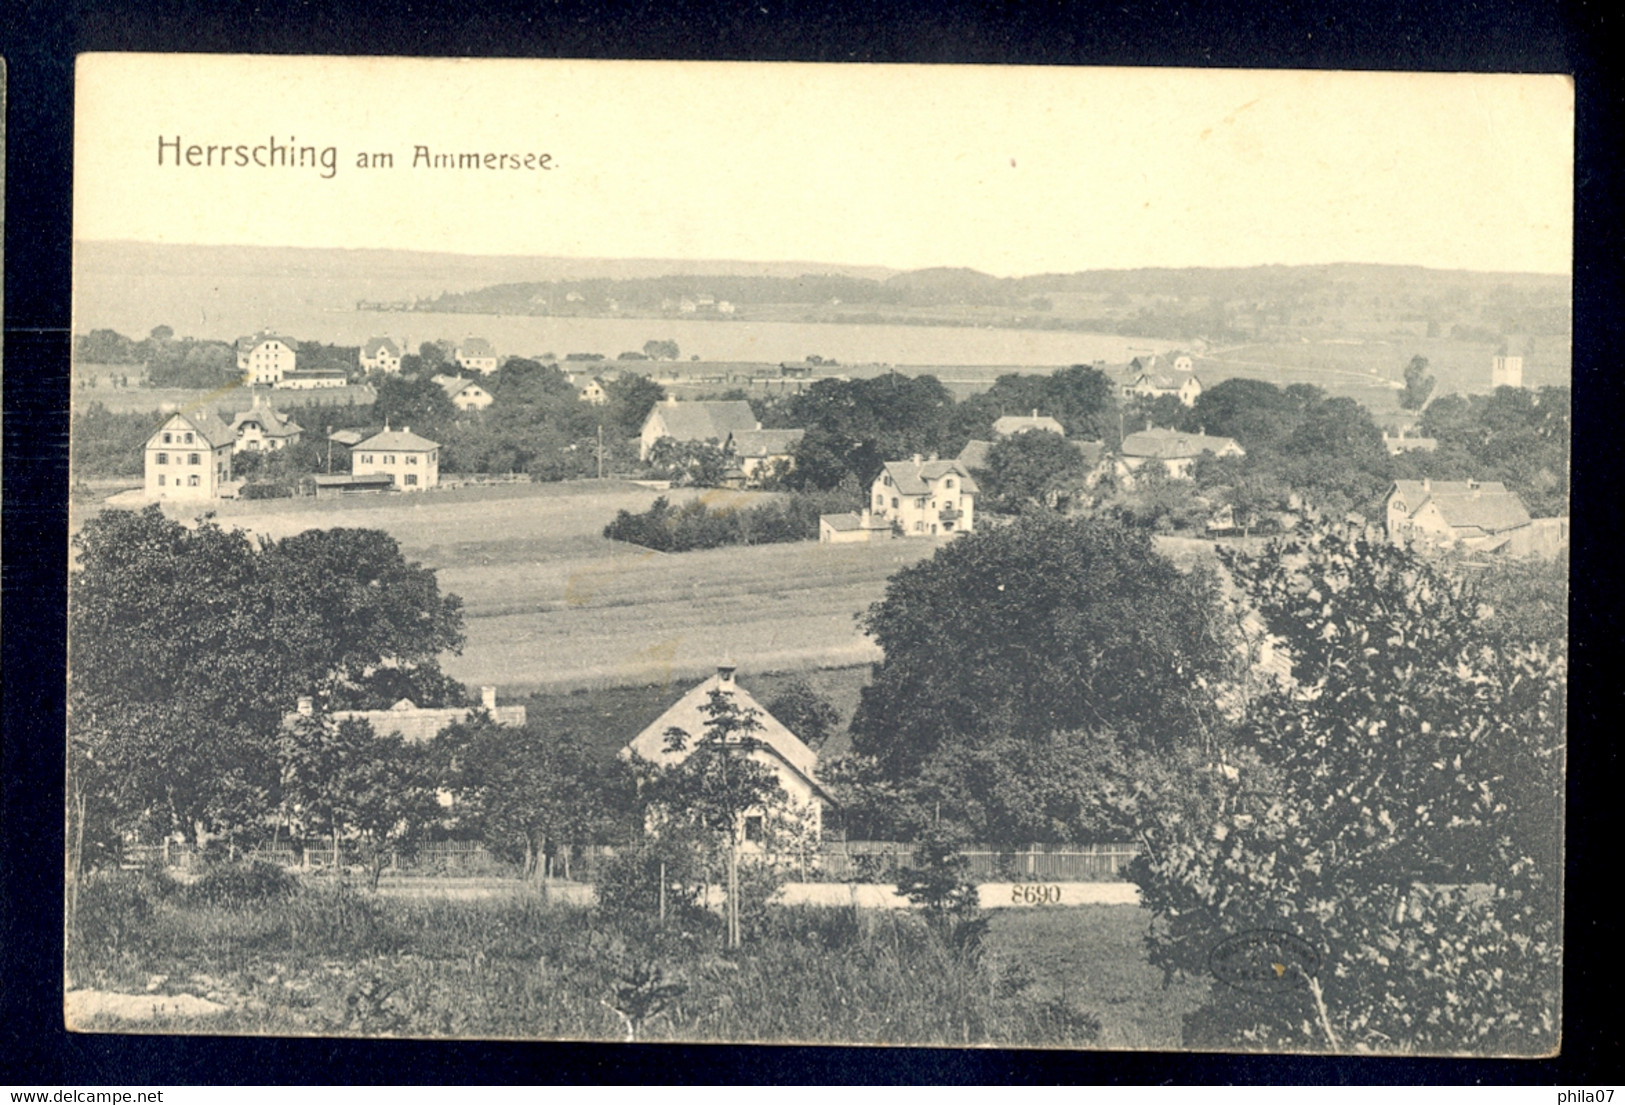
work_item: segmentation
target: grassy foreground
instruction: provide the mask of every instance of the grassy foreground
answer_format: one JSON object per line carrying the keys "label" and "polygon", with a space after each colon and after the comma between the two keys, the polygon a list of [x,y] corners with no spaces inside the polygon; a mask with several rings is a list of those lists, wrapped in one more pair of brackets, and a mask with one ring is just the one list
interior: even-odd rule
{"label": "grassy foreground", "polygon": [[161,997],[188,993],[226,1006],[214,1016],[129,1023],[103,1013],[73,1026],[83,1030],[625,1040],[630,1027],[639,1040],[932,1044],[1134,1048],[1178,1047],[1181,1015],[1200,1001],[1200,983],[1163,987],[1161,974],[1145,964],[1141,944],[1148,917],[1137,907],[1105,906],[1043,911],[999,911],[978,954],[952,949],[915,915],[814,908],[772,908],[737,953],[724,953],[718,931],[707,920],[664,928],[548,902],[535,891],[480,901],[381,899],[351,888],[308,885],[279,901],[206,903],[130,879],[88,887],[67,964],[74,987]]}

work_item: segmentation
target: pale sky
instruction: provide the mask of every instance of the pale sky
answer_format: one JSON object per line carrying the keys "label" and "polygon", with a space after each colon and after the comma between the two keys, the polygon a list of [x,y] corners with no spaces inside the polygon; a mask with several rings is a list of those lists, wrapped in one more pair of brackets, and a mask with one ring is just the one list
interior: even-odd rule
{"label": "pale sky", "polygon": [[[89,55],[79,59],[75,183],[75,238],[193,243],[432,250],[479,254],[799,261],[898,267],[966,266],[1002,276],[1106,268],[1377,262],[1466,269],[1568,273],[1572,267],[1573,87],[1567,77],[1209,70]],[[412,168],[417,145],[436,153],[550,154],[551,170]],[[236,166],[274,138],[277,144],[335,149],[336,169]],[[159,139],[233,148],[226,166],[180,166],[172,144],[159,166]],[[393,169],[358,169],[362,152],[393,154]]]}

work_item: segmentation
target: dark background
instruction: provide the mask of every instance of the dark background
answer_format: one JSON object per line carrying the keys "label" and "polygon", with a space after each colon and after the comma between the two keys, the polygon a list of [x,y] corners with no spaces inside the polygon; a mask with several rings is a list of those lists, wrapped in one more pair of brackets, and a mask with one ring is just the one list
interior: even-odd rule
{"label": "dark background", "polygon": [[[1618,1081],[1622,1011],[1615,995],[1618,923],[1617,689],[1609,645],[1620,636],[1617,575],[1606,562],[1620,529],[1621,267],[1619,188],[1622,83],[1611,57],[1613,3],[1443,0],[1257,4],[1154,2],[1109,7],[1066,3],[830,3],[553,2],[373,3],[32,2],[0,5],[0,47],[6,66],[3,604],[3,733],[0,762],[0,1085],[144,1084],[659,1082],[942,1083],[1503,1083],[1570,1086]],[[61,1020],[63,690],[74,56],[83,51],[136,51],[1235,67],[1572,73],[1577,84],[1574,394],[1573,621],[1566,988],[1563,1055],[1550,1061],[1340,1059],[959,1050],[475,1043],[68,1035]]]}

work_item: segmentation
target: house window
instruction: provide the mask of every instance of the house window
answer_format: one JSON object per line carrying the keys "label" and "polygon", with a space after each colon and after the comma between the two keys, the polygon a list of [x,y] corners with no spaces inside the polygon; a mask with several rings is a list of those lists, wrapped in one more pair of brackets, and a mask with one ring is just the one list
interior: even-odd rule
{"label": "house window", "polygon": [[159,474],[157,477],[157,486],[166,486],[166,478],[164,474]]}
{"label": "house window", "polygon": [[891,505],[893,509],[899,509],[899,500],[897,497],[893,497],[891,501]]}
{"label": "house window", "polygon": [[892,483],[891,479],[889,475],[884,475],[882,478],[884,485],[889,487]]}
{"label": "house window", "polygon": [[412,474],[406,474],[404,477],[405,486],[416,486],[418,483],[418,476],[414,473]]}
{"label": "house window", "polygon": [[923,495],[916,499],[916,507],[919,509],[924,509],[926,505],[926,499]]}
{"label": "house window", "polygon": [[919,521],[915,521],[914,528],[915,532],[923,532],[923,522]]}
{"label": "house window", "polygon": [[394,455],[386,455],[384,457],[384,463],[387,465],[392,465],[395,463],[395,459]]}
{"label": "house window", "polygon": [[200,486],[200,479],[198,475],[194,474],[188,477],[187,486],[194,487]]}
{"label": "house window", "polygon": [[196,465],[200,464],[200,455],[196,453],[188,454],[188,465]]}
{"label": "house window", "polygon": [[408,455],[404,458],[407,465],[415,465],[419,463],[419,459],[417,455]]}
{"label": "house window", "polygon": [[749,815],[744,820],[745,839],[749,842],[761,842],[764,837],[764,818],[760,815]]}
{"label": "house window", "polygon": [[167,453],[160,452],[157,454],[156,463],[159,465],[168,465],[168,458]]}
{"label": "house window", "polygon": [[163,444],[171,444],[173,440],[173,435],[166,431],[163,435]]}
{"label": "house window", "polygon": [[876,494],[875,499],[875,504],[876,508],[884,508],[885,504],[885,497],[881,494]]}
{"label": "house window", "polygon": [[194,444],[194,434],[189,432],[184,435],[184,443],[189,444]]}
{"label": "house window", "polygon": [[950,489],[954,488],[954,482],[952,478],[946,479],[944,484],[945,488]]}

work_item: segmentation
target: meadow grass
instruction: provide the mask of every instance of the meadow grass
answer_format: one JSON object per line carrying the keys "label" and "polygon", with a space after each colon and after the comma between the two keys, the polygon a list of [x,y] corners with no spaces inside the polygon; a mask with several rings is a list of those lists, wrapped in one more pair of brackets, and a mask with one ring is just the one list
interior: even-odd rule
{"label": "meadow grass", "polygon": [[[202,902],[147,884],[145,916],[110,940],[97,910],[129,908],[127,876],[119,893],[107,894],[115,878],[88,887],[67,962],[76,987],[128,993],[195,994],[226,1006],[216,1017],[149,1022],[144,1030],[246,1034],[329,1034],[434,1037],[604,1039],[670,1040],[1155,1048],[1178,1046],[1179,1016],[1197,1000],[1191,986],[1164,990],[1139,947],[1148,919],[1138,907],[1006,912],[995,917],[980,952],[959,952],[914,914],[808,907],[771,909],[738,951],[726,952],[716,920],[705,915],[662,927],[648,920],[552,903],[526,890],[481,901],[385,899],[348,887],[305,886],[279,900]],[[75,1028],[128,1031],[132,1026],[103,1015]]]}

